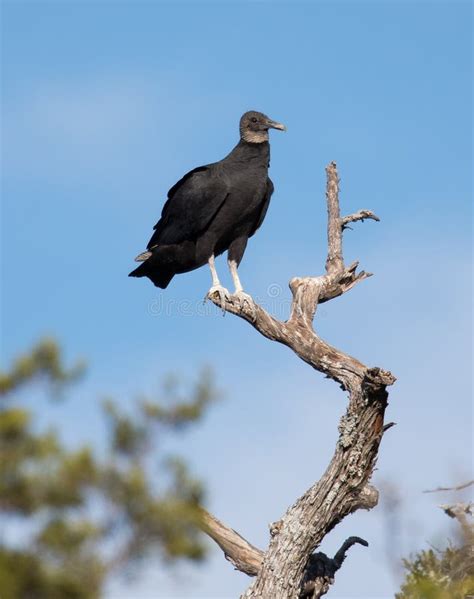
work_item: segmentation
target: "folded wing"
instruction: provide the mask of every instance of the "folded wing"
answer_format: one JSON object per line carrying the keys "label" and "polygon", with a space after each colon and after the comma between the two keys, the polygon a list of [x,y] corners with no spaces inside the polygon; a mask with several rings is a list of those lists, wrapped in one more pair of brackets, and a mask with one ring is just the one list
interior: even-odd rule
{"label": "folded wing", "polygon": [[167,200],[163,208],[160,220],[154,227],[155,231],[148,244],[147,249],[152,249],[158,245],[180,244],[184,241],[194,241],[206,230],[222,206],[228,194],[228,186],[225,180],[211,165],[196,168],[189,172],[169,190]]}

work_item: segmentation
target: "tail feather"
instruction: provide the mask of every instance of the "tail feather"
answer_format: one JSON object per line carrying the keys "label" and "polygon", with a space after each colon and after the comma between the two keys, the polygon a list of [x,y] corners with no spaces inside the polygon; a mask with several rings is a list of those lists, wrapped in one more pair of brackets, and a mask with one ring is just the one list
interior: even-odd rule
{"label": "tail feather", "polygon": [[196,253],[196,243],[188,240],[177,244],[154,246],[147,251],[140,254],[135,260],[142,263],[136,269],[131,272],[129,276],[136,277],[147,277],[158,287],[165,289],[168,285],[175,274],[179,273],[188,272],[204,264],[207,258],[202,260],[197,260]]}
{"label": "tail feather", "polygon": [[175,274],[175,272],[164,268],[159,268],[155,265],[153,266],[144,261],[141,265],[131,272],[130,272],[128,276],[133,277],[147,277],[158,287],[164,289],[168,286]]}

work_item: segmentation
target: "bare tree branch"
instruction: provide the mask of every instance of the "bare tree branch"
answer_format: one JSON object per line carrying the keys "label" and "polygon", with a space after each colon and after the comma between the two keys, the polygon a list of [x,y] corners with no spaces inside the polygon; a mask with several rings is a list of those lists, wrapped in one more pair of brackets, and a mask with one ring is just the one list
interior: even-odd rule
{"label": "bare tree branch", "polygon": [[347,550],[355,544],[360,544],[367,547],[369,543],[359,537],[349,537],[344,543],[332,559],[327,557],[324,553],[320,552],[313,554],[310,558],[306,574],[307,581],[303,583],[303,588],[301,594],[301,598],[309,597],[312,599],[318,599],[328,591],[330,585],[334,582],[335,574],[340,568],[346,557]]}
{"label": "bare tree branch", "polygon": [[252,545],[234,530],[225,525],[205,510],[201,508],[201,528],[207,534],[217,543],[224,553],[226,559],[232,563],[236,569],[250,576],[256,576],[261,566],[264,556],[263,552]]}
{"label": "bare tree branch", "polygon": [[434,489],[428,490],[424,490],[423,493],[433,493],[438,492],[453,491],[457,491],[462,490],[469,487],[470,486],[474,485],[474,480],[471,480],[467,482],[453,487],[439,487]]}
{"label": "bare tree branch", "polygon": [[342,228],[348,228],[349,223],[358,221],[362,221],[362,222],[366,219],[371,219],[376,221],[380,221],[379,217],[376,216],[372,211],[368,210],[359,210],[358,212],[347,216],[341,219]]}
{"label": "bare tree branch", "polygon": [[326,270],[328,274],[337,273],[342,271],[344,267],[342,245],[342,233],[343,229],[341,223],[339,201],[338,197],[339,191],[339,180],[336,165],[333,161],[326,168],[327,181],[326,196],[327,201],[328,223],[327,231],[328,239],[328,253],[326,263]]}
{"label": "bare tree branch", "polygon": [[474,527],[472,521],[474,503],[472,502],[465,503],[465,501],[453,504],[447,504],[438,506],[445,512],[445,514],[457,521],[461,527],[463,534],[471,549],[471,558],[474,562],[474,554],[472,550],[474,539]]}
{"label": "bare tree branch", "polygon": [[445,514],[452,518],[458,519],[462,516],[468,515],[472,515],[472,511],[474,503],[470,502],[469,503],[462,502],[454,504],[446,504],[438,506],[445,512]]}
{"label": "bare tree branch", "polygon": [[[388,396],[386,388],[397,380],[391,373],[378,367],[368,367],[355,358],[330,345],[318,336],[313,327],[313,320],[319,304],[343,294],[370,275],[363,271],[356,273],[358,263],[354,262],[348,267],[344,266],[342,246],[342,232],[349,222],[361,221],[367,218],[379,220],[372,212],[364,210],[341,219],[339,205],[339,181],[336,165],[333,161],[327,168],[327,184],[326,195],[328,215],[328,249],[325,274],[320,276],[295,278],[290,281],[290,289],[293,296],[290,318],[284,323],[270,315],[251,298],[242,304],[237,297],[231,296],[222,303],[217,293],[209,298],[219,307],[244,319],[264,336],[287,346],[312,367],[335,381],[349,393],[349,404],[339,426],[339,437],[333,457],[322,478],[291,506],[280,520],[271,527],[271,538],[267,551],[263,554],[244,541],[246,545],[258,552],[260,564],[255,580],[241,599],[297,599],[302,595],[314,562],[314,552],[328,533],[347,515],[358,509],[371,509],[378,501],[378,492],[368,484],[376,462],[379,445],[384,432],[384,415]],[[323,576],[314,580],[313,599],[322,596],[332,582],[332,578]],[[240,563],[242,571],[248,570],[248,562]]]}

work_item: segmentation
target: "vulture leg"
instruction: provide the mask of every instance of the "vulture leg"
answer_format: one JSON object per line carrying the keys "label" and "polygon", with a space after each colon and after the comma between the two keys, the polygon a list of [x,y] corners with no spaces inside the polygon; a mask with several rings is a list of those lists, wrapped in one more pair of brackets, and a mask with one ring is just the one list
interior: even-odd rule
{"label": "vulture leg", "polygon": [[211,271],[212,281],[212,286],[209,290],[205,298],[206,299],[210,298],[210,296],[217,292],[219,296],[221,306],[224,306],[226,300],[230,298],[229,292],[222,286],[218,277],[217,272],[215,266],[215,259],[213,253],[208,260],[208,263]]}
{"label": "vulture leg", "polygon": [[228,260],[229,269],[235,286],[235,290],[232,295],[232,299],[237,301],[242,309],[246,302],[250,308],[253,306],[253,301],[250,295],[244,292],[237,270],[237,263],[233,260]]}
{"label": "vulture leg", "polygon": [[245,292],[241,282],[237,273],[237,263],[233,259],[228,261],[230,273],[234,282],[235,287],[235,291],[232,295],[232,299],[237,301],[241,309],[246,305],[247,303],[250,309],[253,305],[253,301],[249,294]]}
{"label": "vulture leg", "polygon": [[230,260],[228,260],[228,264],[231,275],[234,283],[235,289],[235,294],[241,293],[243,292],[243,288],[237,271],[237,265],[236,261]]}
{"label": "vulture leg", "polygon": [[240,237],[233,241],[229,247],[228,256],[228,265],[235,287],[235,291],[232,297],[235,302],[236,299],[242,309],[246,302],[250,308],[253,304],[252,298],[244,292],[237,270],[244,253],[247,243],[247,237]]}

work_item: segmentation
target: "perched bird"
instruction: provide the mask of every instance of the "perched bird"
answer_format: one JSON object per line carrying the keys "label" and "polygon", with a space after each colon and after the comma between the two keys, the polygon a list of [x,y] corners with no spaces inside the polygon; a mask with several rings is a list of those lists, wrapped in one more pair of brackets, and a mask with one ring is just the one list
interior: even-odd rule
{"label": "perched bird", "polygon": [[135,258],[141,265],[128,275],[134,277],[148,277],[157,287],[166,288],[174,275],[190,271],[208,263],[211,271],[212,285],[207,297],[217,291],[222,302],[229,294],[220,283],[214,263],[214,258],[227,250],[229,267],[235,287],[235,296],[242,301],[246,299],[237,271],[249,239],[261,225],[266,214],[274,186],[268,175],[270,157],[269,138],[269,128],[286,130],[285,126],[272,120],[260,112],[248,111],[240,118],[240,141],[223,160],[191,170],[169,190],[168,197],[145,252]]}

